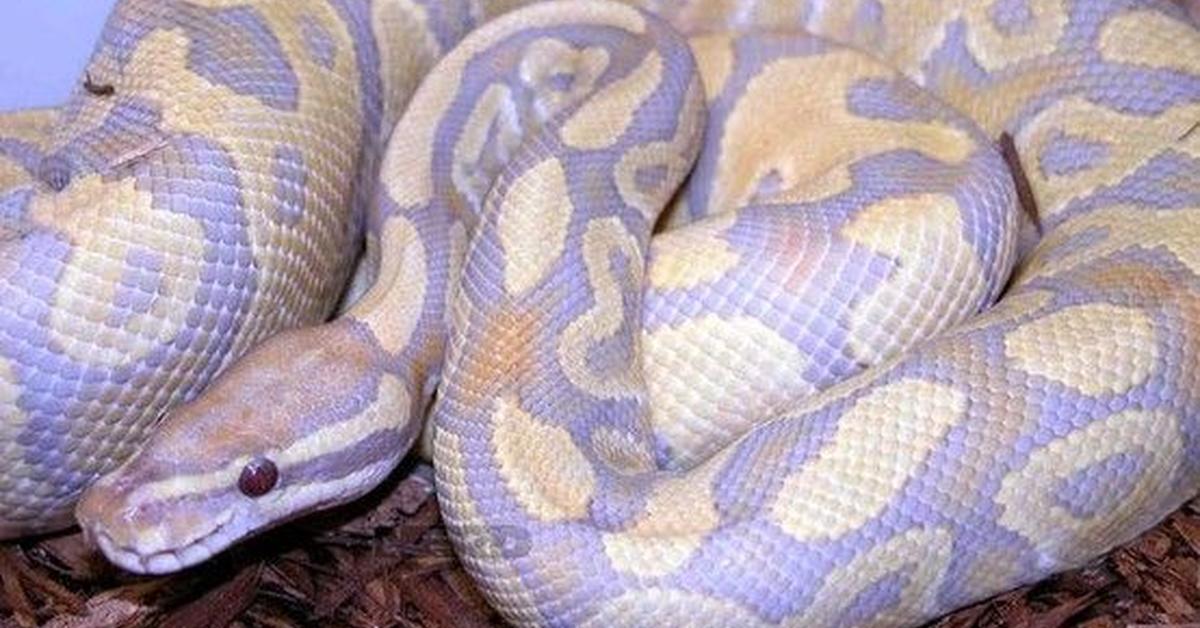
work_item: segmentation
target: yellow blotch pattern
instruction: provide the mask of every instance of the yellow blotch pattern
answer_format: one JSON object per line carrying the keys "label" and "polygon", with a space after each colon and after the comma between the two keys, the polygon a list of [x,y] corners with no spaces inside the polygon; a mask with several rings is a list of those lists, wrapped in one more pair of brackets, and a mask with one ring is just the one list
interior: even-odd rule
{"label": "yellow blotch pattern", "polygon": [[[458,46],[439,61],[439,76],[446,77],[442,80],[426,80],[421,87],[422,106],[411,108],[402,115],[392,138],[404,138],[403,142],[392,141],[388,159],[380,176],[390,195],[401,206],[426,205],[432,197],[432,148],[440,120],[458,93],[461,77],[468,62],[475,58],[490,37],[483,35],[505,27],[501,22],[489,21],[478,29],[480,36]],[[562,12],[544,12],[525,15],[524,27],[531,29],[550,27],[563,22],[585,18],[635,33],[642,33],[645,28],[645,20],[639,12],[630,7],[623,10],[597,12],[584,8],[579,12],[568,15]],[[504,12],[506,5],[486,6],[489,15],[494,16]]]}
{"label": "yellow blotch pattern", "polygon": [[[438,462],[437,475],[439,500],[450,507],[443,506],[442,512],[451,535],[457,538],[460,543],[469,544],[474,554],[464,559],[467,568],[485,572],[489,578],[506,583],[506,592],[503,600],[490,600],[492,605],[511,619],[524,617],[528,621],[533,621],[536,602],[531,592],[526,589],[513,564],[504,558],[501,544],[486,526],[477,504],[469,494],[466,472],[467,466],[461,440],[457,435],[447,430],[437,430],[433,440]],[[540,547],[532,550],[538,552]]]}
{"label": "yellow blotch pattern", "polygon": [[19,480],[25,473],[11,466],[28,466],[21,462],[26,457],[22,455],[23,446],[19,444],[18,436],[28,420],[16,404],[22,391],[10,362],[0,356],[0,408],[4,408],[0,425],[0,459],[9,461],[10,466],[4,474],[0,474],[0,491],[15,493]]}
{"label": "yellow blotch pattern", "polygon": [[784,531],[802,543],[834,539],[857,529],[882,512],[954,424],[963,416],[967,406],[967,395],[953,387],[923,380],[905,379],[875,388],[843,413],[830,440],[803,466],[785,479],[771,508],[771,519]]}
{"label": "yellow blotch pattern", "polygon": [[1053,298],[1053,293],[1043,290],[1031,290],[1006,296],[985,311],[962,324],[953,327],[946,334],[963,335],[994,326],[1001,325],[1015,321],[1022,317],[1038,311],[1050,304]]}
{"label": "yellow blotch pattern", "polygon": [[837,165],[807,181],[801,182],[794,186],[771,194],[764,194],[755,199],[757,202],[775,204],[800,204],[818,201],[829,198],[847,191],[853,186],[853,180],[849,168],[842,165]]}
{"label": "yellow blotch pattern", "polygon": [[[1023,104],[1034,100],[1044,93],[1047,85],[1058,84],[1072,80],[1075,74],[1071,64],[1055,63],[1032,64],[1023,71],[1011,74],[999,73],[992,76],[995,81],[981,86],[954,70],[946,70],[922,83],[934,80],[939,84],[938,94],[942,99],[968,115],[991,137],[996,137],[1012,123],[1011,112],[1023,110]],[[1022,146],[1018,140],[1018,147]]]}
{"label": "yellow blotch pattern", "polygon": [[[674,191],[674,187],[667,189],[670,183],[683,177],[690,167],[690,163],[673,148],[670,142],[652,142],[631,148],[625,151],[614,172],[618,191],[623,201],[631,207],[640,210],[647,220],[652,223],[666,201]],[[639,182],[639,173],[662,167],[662,181]]]}
{"label": "yellow blotch pattern", "polygon": [[560,130],[560,137],[568,146],[583,150],[597,150],[607,148],[618,141],[632,122],[635,112],[660,84],[663,71],[663,61],[658,51],[651,51],[639,66],[628,75],[608,86],[593,96],[564,123]]}
{"label": "yellow blotch pattern", "polygon": [[1052,176],[1043,172],[1036,160],[1024,163],[1024,168],[1037,199],[1039,211],[1045,216],[1053,216],[1067,207],[1072,200],[1090,195],[1103,186],[1116,185],[1158,153],[1152,147],[1174,144],[1176,149],[1200,159],[1200,143],[1189,144],[1175,141],[1200,117],[1200,104],[1173,107],[1156,116],[1129,115],[1074,97],[1055,103],[1037,114],[1015,138],[1019,146],[1028,147],[1031,154],[1040,156],[1052,138],[1061,133],[1107,146],[1107,155],[1092,167],[1061,176]]}
{"label": "yellow blotch pattern", "polygon": [[[29,208],[32,221],[54,226],[72,245],[71,255],[54,290],[55,307],[50,311],[48,329],[52,342],[73,359],[86,364],[109,366],[135,361],[172,338],[187,325],[186,316],[200,283],[205,236],[198,220],[181,214],[151,210],[150,195],[137,191],[133,179],[105,183],[98,175],[77,179],[64,193],[35,196]],[[126,265],[127,254],[137,249],[161,252],[162,268],[147,312],[136,312],[118,307],[116,297]],[[209,332],[197,330],[201,340]]]}
{"label": "yellow blotch pattern", "polygon": [[[310,59],[300,37],[282,39],[281,43],[292,60],[302,91],[307,84],[337,82],[335,87],[305,93],[298,101],[299,111],[293,112],[269,111],[279,123],[274,125],[250,125],[239,112],[253,112],[263,117],[264,105],[255,97],[238,94],[225,86],[215,85],[198,75],[184,72],[171,73],[145,89],[163,108],[163,126],[165,131],[219,138],[230,150],[232,159],[251,162],[235,164],[239,171],[256,175],[241,180],[245,201],[253,208],[272,199],[274,181],[269,175],[270,151],[263,151],[263,141],[293,145],[302,149],[319,136],[301,137],[298,125],[320,121],[321,133],[344,132],[357,143],[362,125],[357,121],[359,96],[356,66],[352,51],[339,46],[332,70],[327,70]],[[153,31],[134,52],[128,72],[137,72],[142,76],[160,76],[154,69],[168,63],[173,67],[186,67],[190,42],[176,31]],[[350,155],[339,160],[328,154],[321,160],[314,159],[305,150],[311,180],[333,180],[351,173],[352,164]],[[339,28],[336,14],[326,13],[318,17],[331,30]],[[207,99],[201,107],[194,100],[175,97],[179,92],[204,95]],[[328,97],[319,99],[314,97],[316,91]],[[313,203],[314,197],[310,192],[308,200]]]}
{"label": "yellow blotch pattern", "polygon": [[[434,30],[427,27],[429,16],[427,8],[418,5],[412,0],[396,0],[371,3],[372,17],[372,30],[381,36],[376,37],[382,69],[380,76],[383,83],[385,109],[383,120],[383,129],[390,129],[395,126],[410,98],[436,58],[445,52],[440,48]],[[421,33],[421,38],[388,36],[393,33]]]}
{"label": "yellow blotch pattern", "polygon": [[407,345],[419,322],[428,286],[426,280],[426,256],[421,236],[411,221],[401,215],[393,215],[383,225],[381,239],[389,243],[386,252],[382,255],[375,282],[362,299],[353,306],[350,313],[366,322],[381,346],[394,351]]}
{"label": "yellow blotch pattern", "polygon": [[[1106,551],[1115,545],[1129,540],[1131,534],[1155,522],[1143,520],[1147,512],[1168,512],[1179,505],[1164,503],[1174,492],[1168,480],[1183,461],[1183,444],[1178,417],[1167,411],[1147,411],[1135,409],[1114,414],[1068,434],[1033,452],[1025,465],[1009,473],[1002,481],[996,500],[1003,509],[998,522],[1025,537],[1039,552],[1045,568],[1052,571],[1074,566]],[[1127,496],[1093,517],[1079,518],[1058,503],[1055,494],[1060,479],[1126,451],[1139,454],[1146,463]]]}
{"label": "yellow blotch pattern", "polygon": [[615,597],[602,600],[595,605],[595,612],[586,623],[587,626],[604,627],[628,625],[630,618],[640,618],[646,626],[662,626],[684,617],[692,618],[695,626],[725,626],[743,628],[767,628],[774,625],[765,621],[750,609],[733,602],[705,594],[658,587],[645,587],[626,591]]}
{"label": "yellow blotch pattern", "polygon": [[[896,37],[886,41],[887,59],[892,66],[901,69],[910,77],[920,76],[922,62],[942,43],[944,36],[943,24],[959,13],[960,0],[904,0],[904,2],[884,2],[883,23],[884,33],[903,33],[904,37]],[[856,19],[861,2],[842,0],[813,0],[813,6],[806,22],[807,28],[813,32],[841,41],[856,41],[863,32]],[[881,42],[876,40],[863,47],[877,49]]]}
{"label": "yellow blotch pattern", "polygon": [[[351,151],[321,151],[326,145],[349,146],[361,143],[360,96],[357,65],[352,45],[337,45],[332,68],[328,70],[309,55],[302,36],[280,37],[280,43],[295,71],[300,91],[296,112],[267,108],[259,100],[190,72],[162,70],[187,67],[190,42],[180,31],[158,29],[149,34],[135,50],[124,73],[147,78],[146,84],[139,86],[139,95],[162,105],[162,137],[152,136],[111,159],[109,167],[147,155],[161,147],[169,134],[193,134],[210,138],[225,150],[236,172],[244,216],[250,227],[248,235],[256,263],[265,268],[294,267],[296,258],[303,260],[297,273],[266,272],[258,274],[248,319],[261,322],[262,327],[310,320],[328,310],[338,295],[338,287],[329,279],[345,272],[350,256],[344,247],[345,217],[343,209],[351,202],[357,152]],[[302,192],[306,209],[297,228],[283,228],[277,221],[276,177],[273,170],[275,149],[284,145],[299,150],[304,159],[306,182]],[[345,26],[331,6],[314,7],[310,17],[349,41]],[[294,33],[293,11],[265,11],[263,15],[277,32]],[[239,355],[260,339],[256,333],[242,333],[238,337],[231,353]]]}
{"label": "yellow blotch pattern", "polygon": [[1023,565],[1013,559],[1013,554],[1011,550],[994,550],[984,553],[972,562],[971,567],[967,569],[963,586],[965,593],[975,599],[983,599],[999,591],[1011,588],[1017,583],[1022,581]]}
{"label": "yellow blotch pattern", "polygon": [[[22,390],[18,383],[17,377],[9,360],[0,356],[0,407],[15,411],[17,402]],[[12,427],[12,422],[0,422],[0,429]],[[12,443],[14,439],[4,439],[0,441],[6,443]]]}
{"label": "yellow blotch pattern", "polygon": [[493,418],[494,432],[492,436],[497,469],[512,496],[528,515],[543,522],[567,521],[584,517],[596,489],[596,482],[590,462],[576,445],[567,429],[543,423],[523,409],[515,399],[501,398],[496,401]]}
{"label": "yellow blotch pattern", "polygon": [[[586,357],[591,346],[621,330],[624,320],[624,302],[621,287],[613,276],[610,261],[612,252],[621,251],[632,263],[627,267],[636,276],[630,279],[640,286],[642,280],[641,251],[635,239],[618,219],[609,217],[593,220],[588,225],[584,234],[582,251],[594,300],[592,308],[572,321],[560,336],[557,350],[561,367],[573,384],[593,395],[604,398],[637,397],[642,374],[636,369],[621,369],[614,372],[600,373],[593,371]],[[543,250],[534,245],[531,250]]]}
{"label": "yellow blotch pattern", "polygon": [[625,475],[655,471],[654,454],[649,441],[627,430],[602,426],[593,429],[591,433],[591,450],[602,463],[615,472]]}
{"label": "yellow blotch pattern", "polygon": [[[917,150],[945,162],[961,162],[973,151],[974,141],[962,130],[939,124],[868,119],[855,116],[846,108],[846,94],[852,85],[868,78],[895,78],[895,72],[860,53],[843,50],[817,56],[781,59],[767,66],[746,86],[745,92],[727,119],[720,149],[722,157],[712,188],[710,212],[719,212],[742,206],[756,196],[765,177],[778,177],[781,195],[792,201],[821,198],[850,184],[849,173],[830,174],[837,170],[843,170],[863,156],[903,148]],[[781,134],[776,127],[762,121],[803,119],[808,122]],[[808,187],[813,180],[819,182],[813,189]],[[847,141],[856,137],[870,141]]]}
{"label": "yellow blotch pattern", "polygon": [[[1159,12],[1144,10],[1124,13],[1114,16],[1104,26],[1100,34],[1099,45],[1101,55],[1106,61],[1166,69],[1172,69],[1190,75],[1200,63],[1200,33],[1195,26],[1184,20],[1173,19]],[[1162,43],[1147,46],[1147,33]]]}
{"label": "yellow blotch pattern", "polygon": [[816,593],[814,605],[784,622],[783,626],[796,628],[835,625],[858,595],[882,579],[899,572],[905,576],[905,585],[896,604],[867,619],[863,625],[880,626],[916,625],[929,616],[932,610],[938,608],[937,596],[939,584],[948,568],[953,551],[953,536],[944,529],[913,528],[859,554],[848,563],[826,574],[823,588]]}
{"label": "yellow blotch pattern", "polygon": [[514,180],[501,202],[497,219],[500,242],[505,254],[504,261],[505,269],[504,280],[505,288],[510,295],[519,296],[539,284],[562,254],[572,213],[572,205],[565,170],[557,159],[547,158],[527,170]]}
{"label": "yellow blotch pattern", "polygon": [[[1096,303],[1070,307],[1030,322],[1009,333],[1005,339],[1005,354],[1015,367],[1027,373],[1044,377],[1087,395],[1121,394],[1140,384],[1152,375],[1159,359],[1153,322],[1143,310],[1108,304]],[[1131,351],[1130,346],[1140,350]]]}
{"label": "yellow blotch pattern", "polygon": [[1063,241],[1091,229],[1100,229],[1106,234],[1103,239],[1087,247],[1081,247],[1069,254],[1048,258],[1035,254],[1020,271],[1020,282],[1024,283],[1040,276],[1051,276],[1127,248],[1145,248],[1164,247],[1193,273],[1200,274],[1200,250],[1194,244],[1200,236],[1200,222],[1193,211],[1155,211],[1122,205],[1095,211],[1072,219],[1049,233],[1037,251],[1061,250]]}
{"label": "yellow blotch pattern", "polygon": [[651,244],[652,261],[648,269],[648,280],[658,290],[684,290],[715,281],[723,277],[740,262],[740,254],[720,235],[737,221],[736,213],[727,212],[693,225],[664,232],[655,236]]}
{"label": "yellow blotch pattern", "polygon": [[[473,206],[482,207],[484,198],[490,188],[497,173],[488,169],[506,161],[520,144],[521,138],[519,115],[509,87],[501,83],[493,83],[487,87],[465,122],[454,148],[451,174],[455,189]],[[495,164],[484,163],[484,151],[488,146],[489,138],[494,138]]]}
{"label": "yellow blotch pattern", "polygon": [[52,138],[51,132],[60,112],[56,108],[42,108],[40,109],[26,109],[0,112],[0,137],[19,140],[43,149],[49,148]]}
{"label": "yellow blotch pattern", "polygon": [[733,38],[728,32],[689,38],[689,43],[705,88],[706,100],[712,101],[721,93],[733,69],[734,57]]}
{"label": "yellow blotch pattern", "polygon": [[606,554],[616,570],[635,576],[648,577],[664,576],[681,567],[701,546],[707,535],[720,523],[712,488],[716,477],[725,468],[728,455],[720,455],[707,461],[703,467],[685,476],[676,476],[659,483],[648,498],[643,511],[632,527],[627,530],[605,534],[602,538]]}
{"label": "yellow blotch pattern", "polygon": [[[44,150],[51,139],[51,128],[57,116],[57,109],[34,109],[5,112],[0,112],[0,139],[12,139],[27,143]],[[22,185],[30,182],[32,178],[24,166],[4,155],[0,155],[0,190]]]}
{"label": "yellow blotch pattern", "polygon": [[964,238],[961,214],[954,198],[946,195],[925,194],[916,196],[887,198],[865,209],[843,228],[842,235],[895,261],[896,265],[889,277],[872,292],[857,302],[850,318],[848,344],[859,359],[874,363],[907,347],[916,339],[930,336],[977,306],[987,288],[983,271],[973,248]]}
{"label": "yellow blotch pattern", "polygon": [[654,5],[652,10],[660,14],[673,13],[670,21],[674,27],[687,34],[704,33],[716,30],[744,31],[756,26],[767,26],[776,27],[799,24],[804,14],[804,3],[792,0],[686,0],[682,2],[670,0],[664,2],[650,3],[639,3],[644,6],[648,4]]}
{"label": "yellow blotch pattern", "polygon": [[[548,120],[568,106],[587,96],[594,88],[596,82],[610,64],[609,50],[599,46],[576,48],[561,39],[543,38],[534,41],[526,47],[519,69],[521,80],[536,91],[533,103],[534,110],[542,121]],[[550,89],[545,86],[550,77],[571,75],[570,87],[566,90]]]}
{"label": "yellow blotch pattern", "polygon": [[650,141],[627,149],[616,166],[614,174],[618,191],[625,203],[641,212],[648,223],[654,224],[660,213],[676,194],[679,183],[686,179],[688,173],[691,169],[693,152],[689,150],[703,131],[703,113],[702,82],[695,78],[689,85],[684,104],[677,117],[679,123],[671,139],[664,141]]}
{"label": "yellow blotch pattern", "polygon": [[1032,28],[1021,28],[1012,33],[1004,33],[996,25],[991,16],[996,1],[969,0],[963,3],[963,17],[967,24],[966,39],[967,46],[975,60],[989,73],[1024,61],[1053,53],[1069,21],[1067,3],[1058,0],[1028,3]]}
{"label": "yellow blotch pattern", "polygon": [[0,156],[0,189],[8,190],[17,186],[26,184],[31,182],[32,178],[29,173],[24,167],[17,163]]}
{"label": "yellow blotch pattern", "polygon": [[[713,313],[691,318],[678,324],[644,333],[645,360],[644,365],[651,412],[651,421],[656,437],[669,446],[674,462],[686,466],[703,459],[757,423],[770,417],[779,405],[814,388],[803,376],[811,360],[792,343],[755,318],[744,316],[725,319]],[[695,338],[706,338],[706,343],[696,343]]]}
{"label": "yellow blotch pattern", "polygon": [[[420,106],[411,107],[400,118],[392,134],[392,140],[380,173],[379,180],[391,198],[401,207],[428,205],[432,198],[433,173],[432,168],[433,145],[440,121],[458,93],[459,83],[453,80],[427,80],[422,84]],[[462,47],[439,61],[440,72],[445,76],[458,76],[472,56]]]}

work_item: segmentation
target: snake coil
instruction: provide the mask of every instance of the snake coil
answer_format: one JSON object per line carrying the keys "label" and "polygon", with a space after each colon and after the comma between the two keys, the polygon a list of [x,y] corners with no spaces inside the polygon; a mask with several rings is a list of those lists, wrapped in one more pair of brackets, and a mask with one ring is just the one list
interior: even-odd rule
{"label": "snake coil", "polygon": [[[133,572],[162,573],[188,567],[265,527],[362,496],[393,470],[431,416],[438,497],[458,553],[490,602],[513,624],[908,625],[1083,562],[1143,531],[1194,495],[1200,476],[1200,76],[1200,30],[1168,0],[690,0],[685,2],[348,0],[119,0],[75,95],[57,111],[7,114],[0,128],[0,538],[54,530],[77,520],[110,559]],[[1036,204],[1036,223],[1018,209],[1023,195]]]}

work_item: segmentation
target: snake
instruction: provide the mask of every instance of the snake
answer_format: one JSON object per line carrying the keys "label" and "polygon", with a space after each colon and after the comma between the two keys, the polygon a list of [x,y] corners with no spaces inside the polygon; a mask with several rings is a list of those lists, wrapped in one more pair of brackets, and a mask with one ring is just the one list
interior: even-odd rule
{"label": "snake", "polygon": [[434,458],[438,501],[458,555],[490,604],[515,625],[910,625],[1087,561],[1145,530],[1195,495],[1200,477],[1200,130],[1200,33],[1180,6],[1164,0],[765,0],[735,1],[118,0],[76,91],[57,109],[4,115],[0,133],[0,539],[50,532],[76,521],[112,562],[137,573],[169,573],[201,562],[257,531],[366,495],[421,441]]}

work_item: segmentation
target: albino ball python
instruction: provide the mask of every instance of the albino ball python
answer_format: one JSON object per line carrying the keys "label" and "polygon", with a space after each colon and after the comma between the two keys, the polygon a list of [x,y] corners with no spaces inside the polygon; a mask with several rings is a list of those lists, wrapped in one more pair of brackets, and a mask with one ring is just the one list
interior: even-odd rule
{"label": "albino ball python", "polygon": [[[491,602],[514,624],[909,624],[1089,559],[1143,530],[1195,493],[1200,474],[1200,186],[1200,35],[1172,3],[1119,1],[725,2],[645,3],[668,22],[622,5],[589,1],[543,4],[488,20],[517,4],[346,0],[269,2],[124,0],[112,15],[83,85],[52,124],[32,113],[1,141],[0,354],[0,534],[14,536],[65,525],[78,492],[151,436],[139,453],[86,491],[78,519],[111,559],[134,571],[165,572],[198,562],[253,531],[363,494],[388,473],[415,438],[433,390],[438,494],[459,554]],[[1004,289],[1017,247],[1016,191],[991,140],[1010,133],[1038,208],[1042,240],[1026,239],[1018,269],[997,305],[973,317]],[[365,225],[369,247],[356,284],[372,286],[332,323],[262,338],[331,313]],[[649,238],[658,213],[691,171],[658,236]],[[368,203],[383,141],[396,120],[373,202]],[[798,32],[797,27],[862,49],[893,66]]]}

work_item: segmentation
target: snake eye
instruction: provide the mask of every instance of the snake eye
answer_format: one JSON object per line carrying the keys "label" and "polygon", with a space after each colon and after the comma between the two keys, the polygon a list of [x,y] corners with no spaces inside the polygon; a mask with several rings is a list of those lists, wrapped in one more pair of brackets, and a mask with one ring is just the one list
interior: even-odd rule
{"label": "snake eye", "polygon": [[243,468],[238,481],[239,490],[248,497],[259,497],[266,494],[277,484],[279,475],[276,465],[270,460],[266,458],[254,458]]}

